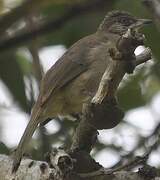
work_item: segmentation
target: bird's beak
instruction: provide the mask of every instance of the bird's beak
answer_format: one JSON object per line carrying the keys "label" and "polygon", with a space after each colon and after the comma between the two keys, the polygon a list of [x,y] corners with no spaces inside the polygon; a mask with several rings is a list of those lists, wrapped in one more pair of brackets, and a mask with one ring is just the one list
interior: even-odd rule
{"label": "bird's beak", "polygon": [[152,22],[152,20],[148,19],[138,19],[139,25],[142,25],[140,24],[145,25],[150,25]]}
{"label": "bird's beak", "polygon": [[131,28],[139,29],[143,27],[144,25],[148,25],[152,23],[152,20],[148,19],[138,19],[136,23],[132,25],[131,24]]}

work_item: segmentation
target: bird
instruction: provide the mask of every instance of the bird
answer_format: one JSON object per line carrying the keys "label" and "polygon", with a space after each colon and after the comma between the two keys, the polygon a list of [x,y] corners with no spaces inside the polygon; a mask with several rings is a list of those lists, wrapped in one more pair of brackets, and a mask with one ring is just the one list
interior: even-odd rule
{"label": "bird", "polygon": [[92,99],[96,92],[98,88],[101,79],[106,69],[108,62],[111,61],[111,57],[109,53],[109,49],[116,46],[117,42],[122,35],[130,28],[138,29],[144,25],[150,23],[150,20],[146,19],[142,19],[135,17],[129,13],[124,11],[114,10],[107,13],[107,14],[96,30],[96,32],[81,39],[74,43],[46,73],[43,78],[41,82],[39,95],[33,107],[30,120],[18,145],[13,155],[13,162],[12,171],[16,172],[20,164],[21,159],[30,140],[34,132],[39,124],[46,122],[48,118],[64,117],[68,115],[80,114],[82,112],[82,108],[83,104],[88,102]]}

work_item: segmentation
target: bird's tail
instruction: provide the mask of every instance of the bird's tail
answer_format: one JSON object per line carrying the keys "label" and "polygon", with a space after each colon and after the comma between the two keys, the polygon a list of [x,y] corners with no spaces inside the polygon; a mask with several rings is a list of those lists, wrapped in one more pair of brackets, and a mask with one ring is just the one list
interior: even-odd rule
{"label": "bird's tail", "polygon": [[23,134],[23,136],[22,136],[17,148],[13,154],[13,161],[12,172],[16,172],[20,164],[21,159],[25,151],[26,147],[28,144],[32,136],[38,125],[40,121],[39,119],[42,117],[40,117],[41,115],[41,108],[38,108],[36,111],[35,107],[32,112],[31,118]]}

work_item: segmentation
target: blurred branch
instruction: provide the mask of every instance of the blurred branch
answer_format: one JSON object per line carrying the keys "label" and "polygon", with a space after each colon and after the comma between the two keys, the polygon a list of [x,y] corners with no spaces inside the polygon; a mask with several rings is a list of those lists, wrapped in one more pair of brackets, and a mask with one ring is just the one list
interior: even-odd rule
{"label": "blurred branch", "polygon": [[[145,148],[146,150],[145,154],[144,156],[146,157],[146,161],[147,161],[151,153],[159,147],[160,137],[160,122],[155,128],[151,134],[149,136],[145,137],[141,137],[139,141],[132,151],[127,154],[123,156],[122,157],[118,163],[111,168],[117,167],[123,164],[124,161],[125,163],[125,161],[130,159],[134,157],[135,153],[138,149]],[[153,144],[149,146],[147,146],[148,142],[153,142]],[[154,143],[153,141],[154,138]]]}
{"label": "blurred branch", "polygon": [[30,27],[30,29],[29,31],[25,29],[20,33],[16,33],[12,36],[10,37],[6,37],[6,38],[1,40],[0,45],[0,51],[2,51],[6,50],[10,48],[16,47],[22,43],[23,43],[27,41],[32,40],[47,33],[52,32],[60,28],[66,23],[70,20],[83,14],[86,13],[104,8],[104,6],[110,6],[108,5],[114,3],[109,1],[103,0],[92,0],[76,5],[72,5],[67,12],[60,17],[56,19],[52,19],[51,21],[46,22],[42,24],[40,24],[36,27]]}
{"label": "blurred branch", "polygon": [[40,82],[42,78],[43,74],[43,70],[41,65],[40,63],[40,59],[38,53],[38,49],[36,45],[36,43],[34,40],[32,43],[28,48],[32,56],[33,62],[33,66],[34,74],[38,82],[38,86],[40,86]]}
{"label": "blurred branch", "polygon": [[155,16],[159,21],[160,23],[160,1],[158,0],[143,0],[143,2],[146,6],[149,10],[150,8],[150,10]]}
{"label": "blurred branch", "polygon": [[31,10],[31,5],[35,2],[33,1],[37,2],[37,0],[25,0],[22,4],[17,7],[13,9],[9,12],[0,17],[0,34],[1,36],[4,32],[6,30],[12,25],[16,22],[21,19]]}
{"label": "blurred branch", "polygon": [[[150,135],[147,140],[149,143],[150,140],[154,138],[154,143],[151,145],[146,148],[148,148],[147,153],[149,155],[155,150],[159,147],[160,143],[159,145],[160,139],[160,123],[158,123],[158,124],[155,128],[151,135]],[[148,142],[145,143],[146,145],[147,143]]]}
{"label": "blurred branch", "polygon": [[[11,10],[0,17],[0,36],[6,30],[12,26],[12,25],[16,23],[20,20],[24,18],[30,14],[30,12],[34,12],[36,10],[40,9],[46,5],[51,4],[60,4],[68,5],[74,3],[74,1],[67,2],[66,0],[59,0],[59,2],[57,3],[57,0],[51,0],[46,3],[45,1],[33,0],[23,0],[21,4],[16,7],[12,9]],[[76,3],[77,5],[80,3]]]}
{"label": "blurred branch", "polygon": [[154,19],[154,21],[158,30],[160,31],[160,0],[143,0],[143,2],[144,4],[153,15]]}
{"label": "blurred branch", "polygon": [[155,128],[151,134],[149,136],[142,138],[139,142],[131,152],[131,153],[128,154],[128,158],[129,156],[129,154],[134,154],[134,153],[136,150],[146,146],[151,139],[152,139],[153,142],[153,138],[156,139],[154,143],[150,146],[147,147],[147,152],[146,152],[148,155],[154,150],[157,148],[157,145],[159,141],[160,131],[160,122]]}
{"label": "blurred branch", "polygon": [[89,173],[87,173],[83,175],[80,176],[85,177],[91,177],[96,175],[96,176],[104,174],[111,174],[119,171],[126,170],[130,169],[137,166],[137,165],[142,164],[145,162],[146,156],[141,156],[143,157],[136,157],[125,164],[113,169],[109,169],[103,168],[97,171]]}
{"label": "blurred branch", "polygon": [[0,17],[0,34],[1,36],[4,32],[5,31],[15,23],[25,17],[29,14],[29,12],[34,10],[33,7],[35,8],[39,7],[40,1],[36,0],[24,0],[21,4],[10,11],[6,13]]}

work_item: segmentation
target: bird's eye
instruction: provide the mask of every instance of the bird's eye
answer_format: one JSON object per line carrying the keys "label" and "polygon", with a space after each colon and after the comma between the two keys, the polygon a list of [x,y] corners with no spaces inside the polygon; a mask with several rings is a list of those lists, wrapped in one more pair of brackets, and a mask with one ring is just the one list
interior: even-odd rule
{"label": "bird's eye", "polygon": [[123,19],[125,18],[121,19],[120,18],[120,23],[124,24],[128,24],[129,20],[128,22],[128,19]]}
{"label": "bird's eye", "polygon": [[133,23],[133,21],[131,19],[123,18],[121,20],[120,18],[120,23],[125,25],[129,25]]}

